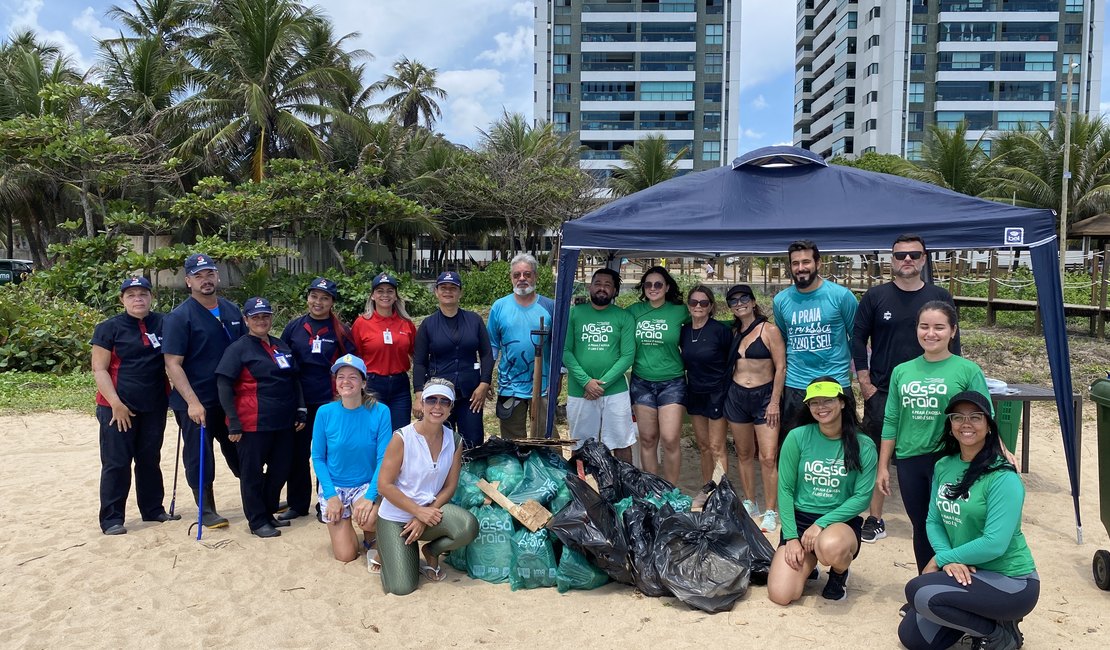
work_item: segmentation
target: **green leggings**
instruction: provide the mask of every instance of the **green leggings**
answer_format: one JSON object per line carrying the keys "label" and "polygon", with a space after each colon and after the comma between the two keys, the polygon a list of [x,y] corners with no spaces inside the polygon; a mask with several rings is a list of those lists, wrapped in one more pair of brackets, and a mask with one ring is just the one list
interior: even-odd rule
{"label": "green leggings", "polygon": [[[381,564],[381,576],[384,593],[406,596],[416,589],[420,577],[418,543],[406,544],[401,534],[404,524],[379,518],[377,526],[377,547]],[[446,504],[441,508],[443,516],[438,525],[426,529],[419,539],[425,542],[430,554],[437,556],[465,546],[475,539],[479,530],[477,520],[470,512],[453,504]]]}

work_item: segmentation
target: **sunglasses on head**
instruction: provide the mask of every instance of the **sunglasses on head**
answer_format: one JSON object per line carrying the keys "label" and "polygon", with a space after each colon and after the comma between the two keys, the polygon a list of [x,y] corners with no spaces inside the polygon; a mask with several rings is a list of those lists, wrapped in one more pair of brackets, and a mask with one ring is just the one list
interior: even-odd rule
{"label": "sunglasses on head", "polygon": [[727,303],[729,307],[734,307],[740,304],[746,304],[752,301],[752,297],[748,295],[741,295],[736,297],[728,298]]}
{"label": "sunglasses on head", "polygon": [[908,257],[913,260],[918,260],[922,258],[924,254],[922,251],[902,251],[898,252],[894,252],[893,257],[897,260],[901,261],[904,260]]}
{"label": "sunglasses on head", "polygon": [[642,286],[646,289],[650,289],[655,290],[664,288],[667,285],[663,282],[659,281],[652,282],[644,282]]}
{"label": "sunglasses on head", "polygon": [[696,307],[707,308],[711,305],[711,301],[706,299],[688,299],[687,304],[690,307]]}
{"label": "sunglasses on head", "polygon": [[448,407],[452,405],[452,400],[445,397],[438,396],[424,397],[423,400],[424,404],[432,406],[437,405],[447,406]]}

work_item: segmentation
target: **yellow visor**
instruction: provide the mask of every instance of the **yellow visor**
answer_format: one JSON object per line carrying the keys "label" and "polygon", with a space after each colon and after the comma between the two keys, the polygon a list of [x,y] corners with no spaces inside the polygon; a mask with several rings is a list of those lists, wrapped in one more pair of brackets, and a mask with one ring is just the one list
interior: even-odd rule
{"label": "yellow visor", "polygon": [[842,386],[835,382],[822,381],[811,384],[807,387],[804,402],[808,402],[812,399],[817,398],[831,398],[840,396],[844,394]]}

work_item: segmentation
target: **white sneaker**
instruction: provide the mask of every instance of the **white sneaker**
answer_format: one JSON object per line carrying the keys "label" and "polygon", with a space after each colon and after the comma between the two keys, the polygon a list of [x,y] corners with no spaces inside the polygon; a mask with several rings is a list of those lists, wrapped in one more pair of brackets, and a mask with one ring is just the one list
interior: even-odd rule
{"label": "white sneaker", "polygon": [[758,517],[761,513],[757,505],[754,501],[747,499],[743,500],[743,506],[749,517],[754,518]]}
{"label": "white sneaker", "polygon": [[778,512],[769,509],[763,514],[760,526],[762,532],[774,532],[778,527]]}

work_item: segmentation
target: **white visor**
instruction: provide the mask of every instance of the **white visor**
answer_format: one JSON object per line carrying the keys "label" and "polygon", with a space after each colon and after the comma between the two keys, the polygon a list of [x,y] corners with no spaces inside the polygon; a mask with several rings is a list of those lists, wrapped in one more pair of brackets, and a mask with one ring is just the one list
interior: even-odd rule
{"label": "white visor", "polygon": [[427,384],[422,391],[422,399],[434,396],[440,396],[448,398],[451,402],[455,402],[455,395],[453,390],[448,386],[440,384]]}

